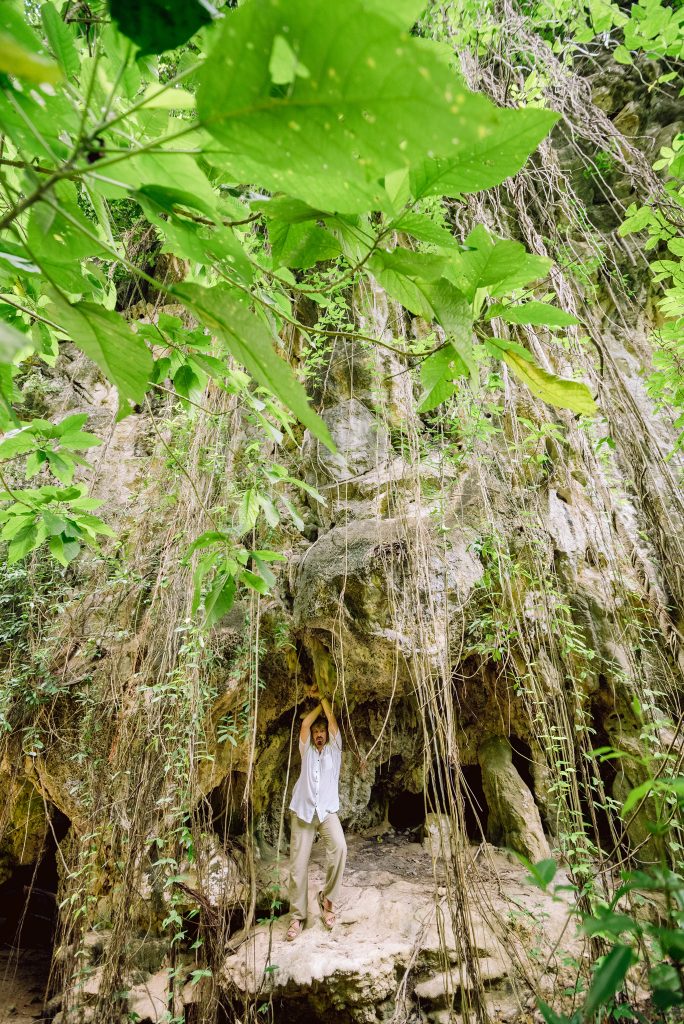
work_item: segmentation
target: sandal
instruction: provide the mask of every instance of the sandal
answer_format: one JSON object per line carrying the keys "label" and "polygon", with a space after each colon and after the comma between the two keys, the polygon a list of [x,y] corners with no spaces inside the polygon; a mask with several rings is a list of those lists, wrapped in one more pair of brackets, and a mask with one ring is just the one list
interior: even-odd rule
{"label": "sandal", "polygon": [[302,922],[298,919],[293,919],[286,934],[286,940],[291,942],[295,940],[302,931]]}
{"label": "sandal", "polygon": [[318,904],[321,911],[321,915],[324,926],[329,930],[333,929],[336,920],[336,917],[333,911],[325,908],[325,898],[322,890],[318,892],[317,897]]}

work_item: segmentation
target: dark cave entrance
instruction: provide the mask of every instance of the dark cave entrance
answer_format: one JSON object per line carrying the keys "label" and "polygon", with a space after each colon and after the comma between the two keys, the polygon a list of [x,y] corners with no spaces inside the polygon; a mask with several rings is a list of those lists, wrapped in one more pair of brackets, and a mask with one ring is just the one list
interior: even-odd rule
{"label": "dark cave entrance", "polygon": [[536,785],[532,769],[533,761],[531,749],[525,741],[515,736],[510,736],[509,741],[511,746],[513,766],[521,778],[534,797]]}
{"label": "dark cave entrance", "polygon": [[464,825],[466,833],[470,841],[477,844],[481,843],[486,836],[487,823],[489,810],[483,786],[481,769],[479,765],[461,765],[462,784],[461,791],[464,810]]}
{"label": "dark cave entrance", "polygon": [[49,822],[39,858],[33,864],[16,866],[10,877],[0,885],[0,1007],[13,1006],[20,1019],[42,1019],[40,1010],[46,1000],[58,917],[57,895],[59,879],[58,866],[58,844],[64,839],[70,826],[69,818],[52,806],[49,810]]}
{"label": "dark cave entrance", "polygon": [[[452,773],[447,777],[442,767],[431,772],[427,790],[417,793],[406,790],[398,790],[388,796],[387,817],[390,825],[398,832],[416,832],[424,826],[427,813],[449,814],[457,799],[457,786]],[[460,792],[463,810],[464,826],[468,841],[480,844],[485,834],[489,810],[482,782],[482,774],[479,765],[462,765],[460,771],[461,779]],[[381,800],[377,783],[371,797],[371,806]]]}
{"label": "dark cave entrance", "polygon": [[16,866],[10,878],[0,885],[0,943],[19,949],[35,949],[52,950],[57,920],[58,858],[58,845],[64,838],[70,826],[70,820],[53,806],[50,810],[50,819],[40,857],[34,864]]}
{"label": "dark cave entrance", "polygon": [[458,799],[460,789],[465,831],[470,842],[480,844],[486,831],[488,808],[483,786],[481,769],[478,764],[460,766],[460,787],[453,768],[448,768],[442,761],[435,761],[430,770],[426,789],[417,793],[402,787],[395,779],[402,762],[401,756],[394,756],[381,770],[371,792],[368,808],[375,809],[377,818],[381,818],[386,806],[388,823],[398,832],[422,832],[427,813],[449,814]]}
{"label": "dark cave entrance", "polygon": [[397,832],[409,832],[417,830],[424,824],[426,815],[425,796],[423,792],[416,793],[407,790],[398,792],[388,803],[388,821]]}

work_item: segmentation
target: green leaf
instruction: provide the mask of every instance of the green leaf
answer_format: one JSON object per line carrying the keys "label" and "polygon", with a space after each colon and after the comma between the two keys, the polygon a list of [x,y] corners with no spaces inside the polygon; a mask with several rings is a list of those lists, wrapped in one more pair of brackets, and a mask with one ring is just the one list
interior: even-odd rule
{"label": "green leaf", "polygon": [[51,471],[63,484],[70,484],[73,478],[74,469],[74,465],[73,461],[54,451],[47,451],[45,454]]}
{"label": "green leaf", "polygon": [[290,85],[297,76],[305,78],[310,77],[310,73],[306,67],[299,62],[296,55],[284,36],[277,34],[274,39],[269,64],[269,72],[273,83],[279,85]]}
{"label": "green leaf", "polygon": [[75,46],[74,36],[62,19],[54,6],[49,0],[45,0],[40,10],[43,26],[50,46],[59,64],[66,75],[70,77],[78,74],[80,70],[80,58]]}
{"label": "green leaf", "polygon": [[652,990],[653,1003],[661,1010],[666,1010],[675,1006],[681,1006],[684,1002],[684,995],[679,975],[675,967],[670,964],[660,964],[649,971],[648,979]]}
{"label": "green leaf", "polygon": [[623,818],[644,798],[650,793],[654,785],[654,781],[650,778],[638,786],[631,789],[624,802],[621,813]]}
{"label": "green leaf", "polygon": [[37,441],[29,425],[10,433],[0,444],[0,461],[4,461],[8,459],[13,459],[16,455],[24,454],[31,451],[36,447]]}
{"label": "green leaf", "polygon": [[531,301],[520,305],[508,305],[494,304],[487,312],[486,319],[499,318],[508,323],[519,324],[541,325],[557,327],[579,324],[578,319],[562,310],[549,304],[536,301]]}
{"label": "green leaf", "polygon": [[268,594],[269,590],[269,586],[265,579],[249,570],[245,569],[240,572],[240,580],[251,589],[263,595]]}
{"label": "green leaf", "polygon": [[209,593],[205,599],[204,605],[207,627],[211,627],[224,615],[229,611],[234,602],[236,588],[235,579],[223,572],[218,574]]}
{"label": "green leaf", "polygon": [[413,212],[406,212],[395,223],[395,230],[409,235],[421,241],[444,248],[453,247],[455,240],[453,234],[446,228],[439,225],[427,215]]}
{"label": "green leaf", "polygon": [[430,303],[423,291],[413,279],[390,268],[385,268],[377,262],[371,269],[378,282],[386,292],[406,309],[415,315],[429,321],[433,319],[434,312]]}
{"label": "green leaf", "polygon": [[676,929],[657,928],[652,930],[652,934],[656,936],[664,954],[671,957],[676,960],[684,962],[684,930]]}
{"label": "green leaf", "polygon": [[240,520],[239,533],[245,533],[253,529],[258,517],[260,505],[258,492],[255,489],[251,488],[244,493],[241,504],[239,522]]}
{"label": "green leaf", "polygon": [[394,0],[390,3],[386,0],[364,0],[365,7],[379,14],[387,20],[391,20],[404,29],[410,29],[417,21],[426,8],[426,0]]}
{"label": "green leaf", "polygon": [[109,0],[110,13],[120,32],[135,43],[140,49],[139,56],[150,54],[159,54],[182,45],[203,26],[210,23],[217,13],[207,0],[136,0]]}
{"label": "green leaf", "polygon": [[556,1012],[543,1001],[539,998],[537,1001],[539,1009],[546,1023],[547,1024],[571,1024],[571,1018],[564,1014]]}
{"label": "green leaf", "polygon": [[[136,192],[152,200],[164,211],[171,213],[176,205],[185,206],[198,210],[214,220],[220,221],[215,191],[191,154],[174,152],[170,149],[159,148],[156,152],[126,154],[126,159],[102,170],[102,178],[94,179],[91,186],[105,198],[121,198],[128,194],[137,199]],[[98,174],[97,161],[92,167],[92,174]]]}
{"label": "green leaf", "polygon": [[627,972],[633,961],[634,955],[631,947],[617,944],[605,958],[595,974],[584,1004],[584,1013],[585,1019],[591,1017],[597,1009],[610,1001],[623,982]]}
{"label": "green leaf", "polygon": [[607,912],[600,917],[585,919],[582,925],[582,930],[588,935],[602,934],[616,941],[624,931],[634,933],[639,932],[639,926],[635,920],[627,915]]}
{"label": "green leaf", "polygon": [[467,364],[461,357],[453,345],[447,343],[436,352],[427,357],[421,365],[421,382],[425,390],[417,410],[420,413],[429,411],[436,407],[449,398],[456,390],[453,382],[460,377],[465,377],[469,375],[469,368]]}
{"label": "green leaf", "polygon": [[48,537],[48,545],[51,553],[55,560],[65,567],[76,557],[80,550],[80,545],[77,541],[69,540],[65,541],[62,536],[57,535]]}
{"label": "green leaf", "polygon": [[472,332],[473,320],[471,308],[463,295],[451,282],[443,277],[434,282],[420,283],[420,288],[429,301],[437,320],[446,332],[457,336],[460,343],[460,348],[470,347]]}
{"label": "green leaf", "polygon": [[285,196],[277,196],[268,200],[257,200],[251,203],[251,208],[255,211],[262,213],[267,220],[277,220],[287,224],[294,224],[307,221],[320,219],[324,212],[308,205],[305,201]]}
{"label": "green leaf", "polygon": [[613,51],[613,58],[618,64],[629,65],[633,64],[633,59],[628,49],[623,44],[618,44]]}
{"label": "green leaf", "polygon": [[0,319],[0,362],[11,362],[18,353],[24,349],[33,349],[33,344],[30,337]]}
{"label": "green leaf", "polygon": [[109,258],[107,251],[97,238],[98,228],[87,219],[78,205],[78,194],[72,182],[64,182],[56,184],[54,201],[35,204],[29,216],[27,232],[28,242],[40,267],[47,276],[56,279],[62,289],[75,293],[92,292],[92,288],[83,276],[81,262],[89,257]]}
{"label": "green leaf", "polygon": [[[201,122],[220,144],[205,154],[241,182],[256,182],[275,192],[282,191],[329,210],[357,213],[388,202],[379,181],[388,173],[415,163],[432,150],[436,156],[450,157],[463,147],[494,137],[502,121],[511,118],[511,111],[503,113],[483,96],[469,92],[448,65],[441,48],[427,40],[408,36],[390,15],[372,10],[361,0],[348,0],[343,4],[316,4],[306,0],[250,0],[226,16],[213,50],[199,75],[198,111]],[[281,36],[310,77],[297,76],[287,85],[274,85],[270,71],[275,39]]]}
{"label": "green leaf", "polygon": [[204,393],[204,387],[198,376],[187,363],[183,363],[176,372],[173,378],[174,389],[181,398],[197,404],[201,403]]}
{"label": "green leaf", "polygon": [[9,544],[7,561],[9,565],[14,564],[30,552],[36,548],[45,540],[46,532],[44,525],[35,519],[30,519],[14,537]]}
{"label": "green leaf", "polygon": [[253,561],[259,575],[263,580],[267,587],[270,588],[276,584],[276,578],[274,574],[263,560],[257,557],[256,553],[252,553]]}
{"label": "green leaf", "polygon": [[55,83],[60,81],[62,77],[62,72],[57,64],[38,53],[31,52],[5,32],[0,32],[0,72],[13,75],[35,83]]}
{"label": "green leaf", "polygon": [[551,264],[550,260],[527,253],[522,244],[512,240],[501,240],[490,235],[480,224],[466,237],[466,245],[470,247],[470,251],[454,254],[451,259],[451,269],[447,276],[472,300],[478,290],[485,289],[490,296],[499,296],[546,275]]}
{"label": "green leaf", "polygon": [[145,109],[171,109],[194,110],[196,105],[196,99],[194,94],[180,87],[161,88],[159,83],[155,83],[146,89],[143,99]]}
{"label": "green leaf", "polygon": [[269,237],[271,242],[273,263],[274,267],[285,266],[304,269],[314,266],[317,262],[332,259],[339,255],[341,251],[339,243],[329,232],[315,225],[308,223],[286,224],[275,220],[269,227]]}
{"label": "green leaf", "polygon": [[311,432],[333,451],[334,446],[327,427],[310,406],[305,390],[295,377],[289,364],[276,354],[272,346],[272,336],[265,324],[245,308],[230,288],[222,285],[209,289],[189,284],[175,286],[174,292],[200,320],[208,328],[223,340],[237,360],[244,365],[254,378],[285,404]]}
{"label": "green leaf", "polygon": [[495,133],[471,144],[462,146],[451,159],[431,159],[423,161],[411,174],[411,193],[416,198],[431,195],[457,196],[493,187],[519,171],[537,146],[546,136],[559,118],[558,114],[536,108],[529,108],[522,110],[499,110],[499,126]]}
{"label": "green leaf", "polygon": [[529,874],[526,880],[539,888],[545,892],[557,873],[558,867],[556,861],[551,858],[542,860],[538,862],[533,863],[520,853],[516,853],[516,856],[529,872]]}
{"label": "green leaf", "polygon": [[[586,415],[596,415],[598,409],[587,385],[568,379],[562,378],[543,369],[534,362],[522,357],[519,353],[510,349],[502,352],[501,357],[517,377],[539,398],[550,405],[571,410],[576,413]],[[494,344],[498,344],[497,338]]]}
{"label": "green leaf", "polygon": [[141,403],[147,390],[153,364],[152,357],[143,340],[132,333],[121,316],[93,303],[85,302],[73,305],[65,301],[59,293],[53,292],[53,305],[50,309],[50,317],[59,322],[77,346],[98,365],[104,374],[118,389],[120,402],[119,415],[127,411],[128,403]]}
{"label": "green leaf", "polygon": [[78,431],[62,434],[60,440],[60,447],[75,451],[84,451],[102,444],[101,439],[91,433]]}

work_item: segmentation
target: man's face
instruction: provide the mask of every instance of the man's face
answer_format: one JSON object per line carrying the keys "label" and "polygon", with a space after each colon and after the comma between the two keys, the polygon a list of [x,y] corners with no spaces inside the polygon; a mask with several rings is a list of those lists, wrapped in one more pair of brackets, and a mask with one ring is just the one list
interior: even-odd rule
{"label": "man's face", "polygon": [[324,746],[327,741],[327,730],[324,726],[316,725],[312,729],[312,739],[315,747],[320,750]]}

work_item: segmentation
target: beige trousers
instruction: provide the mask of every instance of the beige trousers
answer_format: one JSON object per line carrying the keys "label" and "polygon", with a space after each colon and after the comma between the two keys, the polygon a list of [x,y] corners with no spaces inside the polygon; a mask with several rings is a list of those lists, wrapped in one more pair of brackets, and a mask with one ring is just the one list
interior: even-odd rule
{"label": "beige trousers", "polygon": [[290,866],[290,881],[289,892],[290,908],[293,918],[302,921],[306,920],[308,907],[308,866],[316,831],[320,832],[326,851],[326,877],[322,892],[334,906],[338,900],[346,861],[347,847],[343,831],[337,813],[328,814],[323,822],[319,822],[316,815],[311,823],[304,822],[292,811],[291,817]]}

